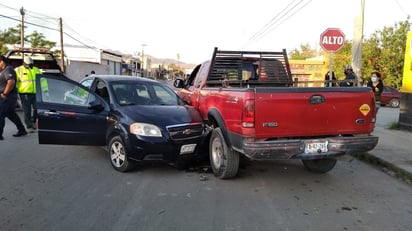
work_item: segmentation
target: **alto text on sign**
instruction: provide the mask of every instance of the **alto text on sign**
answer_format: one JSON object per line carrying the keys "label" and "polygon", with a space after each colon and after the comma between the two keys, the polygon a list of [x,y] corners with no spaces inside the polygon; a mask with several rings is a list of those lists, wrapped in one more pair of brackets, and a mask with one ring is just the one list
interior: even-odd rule
{"label": "alto text on sign", "polygon": [[343,32],[340,29],[336,28],[327,28],[320,36],[320,45],[325,51],[334,52],[338,51],[340,49],[344,46],[345,36]]}

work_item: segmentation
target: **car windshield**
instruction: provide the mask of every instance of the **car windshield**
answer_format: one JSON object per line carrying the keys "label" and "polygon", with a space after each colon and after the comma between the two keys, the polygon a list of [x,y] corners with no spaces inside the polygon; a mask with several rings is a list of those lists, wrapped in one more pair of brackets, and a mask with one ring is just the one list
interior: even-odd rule
{"label": "car windshield", "polygon": [[132,82],[116,82],[112,84],[113,91],[114,91],[117,103],[122,106],[131,105],[184,105],[183,101],[169,88],[161,84],[152,83],[136,82]]}

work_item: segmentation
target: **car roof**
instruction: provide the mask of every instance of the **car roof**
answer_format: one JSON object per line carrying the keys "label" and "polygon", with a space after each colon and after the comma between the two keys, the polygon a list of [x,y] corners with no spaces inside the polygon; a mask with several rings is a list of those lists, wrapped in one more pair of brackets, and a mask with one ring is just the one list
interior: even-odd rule
{"label": "car roof", "polygon": [[123,81],[128,81],[132,80],[133,81],[146,82],[157,83],[157,81],[147,78],[134,76],[122,75],[100,75],[92,74],[94,75],[89,75],[89,76],[83,79],[83,80],[88,79],[92,79],[96,78],[104,80],[106,82]]}

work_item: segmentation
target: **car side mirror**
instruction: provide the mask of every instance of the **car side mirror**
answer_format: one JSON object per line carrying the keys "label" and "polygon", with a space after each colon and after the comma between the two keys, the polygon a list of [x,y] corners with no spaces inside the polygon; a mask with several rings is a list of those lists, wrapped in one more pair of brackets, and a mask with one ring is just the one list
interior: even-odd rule
{"label": "car side mirror", "polygon": [[97,100],[90,102],[90,103],[88,108],[95,111],[100,112],[104,110],[104,105],[98,101]]}
{"label": "car side mirror", "polygon": [[173,86],[176,88],[184,88],[185,84],[185,81],[182,79],[178,78],[174,80]]}

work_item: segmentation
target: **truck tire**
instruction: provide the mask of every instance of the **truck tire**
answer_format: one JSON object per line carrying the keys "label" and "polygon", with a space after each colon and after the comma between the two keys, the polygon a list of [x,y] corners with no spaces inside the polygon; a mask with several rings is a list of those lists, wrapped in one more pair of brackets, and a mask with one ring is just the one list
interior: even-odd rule
{"label": "truck tire", "polygon": [[332,158],[328,158],[324,159],[318,159],[306,160],[302,160],[303,164],[309,171],[319,173],[325,173],[333,169],[336,164],[337,160]]}
{"label": "truck tire", "polygon": [[127,158],[127,151],[123,142],[123,141],[120,136],[115,136],[110,139],[108,146],[108,148],[109,156],[112,167],[116,170],[122,172],[126,172],[132,170],[135,166],[135,164]]}
{"label": "truck tire", "polygon": [[239,168],[239,153],[231,149],[227,145],[224,139],[222,132],[220,128],[215,128],[212,133],[210,140],[209,147],[210,152],[209,154],[211,167],[215,176],[221,179],[225,179],[232,178],[236,176]]}

